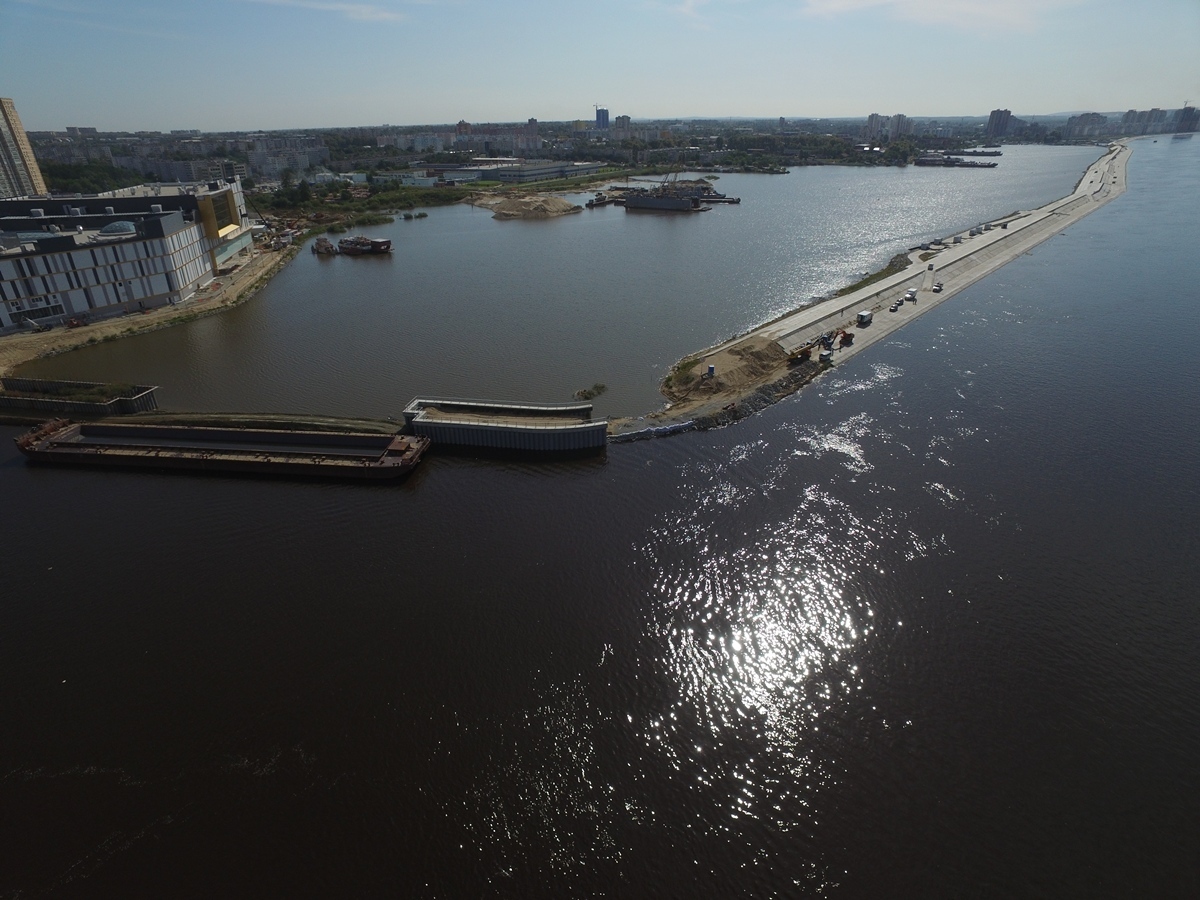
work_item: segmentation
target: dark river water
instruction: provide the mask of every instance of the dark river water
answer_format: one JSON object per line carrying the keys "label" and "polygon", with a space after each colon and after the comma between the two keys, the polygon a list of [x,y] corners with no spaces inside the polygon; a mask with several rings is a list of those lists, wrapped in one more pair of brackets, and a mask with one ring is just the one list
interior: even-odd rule
{"label": "dark river water", "polygon": [[106,343],[26,367],[30,375],[159,384],[159,406],[179,409],[312,412],[359,415],[396,415],[415,395],[558,401],[598,382],[609,388],[596,402],[599,415],[640,415],[662,405],[657,383],[676,360],[758,325],[882,266],[894,253],[1019,209],[1029,209],[1069,193],[1100,150],[1094,147],[1016,147],[1007,149],[997,169],[801,168],[786,176],[721,175],[716,187],[744,201],[697,215],[633,213],[611,206],[546,221],[495,221],[489,211],[463,206],[431,209],[429,217],[368,230],[394,239],[395,253],[389,257],[328,258],[304,252],[253,301],[230,313],[132,340]]}
{"label": "dark river water", "polygon": [[[26,467],[0,428],[0,579],[0,897],[1191,897],[1200,894],[1200,497],[1200,383],[1195,248],[1200,245],[1200,140],[1136,142],[1127,194],[778,405],[726,429],[611,447],[604,458],[551,465],[433,455],[401,486],[359,485]],[[182,404],[235,408],[337,406],[317,377],[285,378],[289,365],[269,352],[310,313],[301,275],[328,270],[306,255],[258,300],[227,316],[53,360],[66,372],[127,377],[139,341],[148,347],[146,369]],[[380,333],[365,334],[365,353],[337,373],[353,412],[391,411],[417,389],[385,366]],[[648,337],[629,352],[652,391],[657,366],[765,316],[767,272],[746,275],[763,309],[727,311],[664,348]],[[403,237],[452,226],[557,243],[570,230],[603,232],[611,209],[544,226],[493,222],[470,210],[433,211],[428,221],[392,225]],[[653,217],[631,224],[657,239],[753,213],[747,202],[680,222]],[[737,181],[743,196],[800,181],[882,179],[875,171],[823,170]],[[779,266],[780,297],[829,287],[811,258]],[[627,383],[622,403],[642,402],[641,387],[572,362],[554,378]],[[544,258],[529,265],[529,292],[571,298]],[[1046,195],[973,216],[997,215],[1065,193],[1095,154],[1085,154]],[[842,276],[892,255],[881,219],[878,247],[839,265]],[[507,374],[504,390],[542,392],[532,361],[527,381]],[[950,233],[958,223],[936,217],[902,234]],[[683,264],[660,277],[702,288],[705,281]],[[436,391],[469,391],[413,368]],[[595,273],[615,295],[616,263]],[[580,330],[612,346],[598,319]],[[340,340],[347,310],[328,315]]]}

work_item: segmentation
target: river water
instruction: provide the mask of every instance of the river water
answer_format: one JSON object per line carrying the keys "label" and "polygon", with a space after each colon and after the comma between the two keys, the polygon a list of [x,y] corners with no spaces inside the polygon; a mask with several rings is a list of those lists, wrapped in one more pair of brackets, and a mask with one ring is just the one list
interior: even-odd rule
{"label": "river water", "polygon": [[[1193,896],[1200,891],[1197,761],[1200,757],[1199,450],[1193,250],[1199,243],[1200,141],[1136,142],[1127,194],[778,405],[724,430],[611,447],[604,458],[548,465],[432,455],[406,483],[394,487],[29,468],[3,441],[0,639],[0,896],[835,897]],[[218,352],[260,360],[263,388],[243,361],[245,408],[321,402],[277,373],[288,366],[256,351],[284,338],[256,324],[240,343],[233,321],[254,322],[254,302],[231,315],[52,361],[100,375],[110,350],[143,342],[177,398],[207,397],[188,370],[209,364],[216,406],[232,406]],[[445,220],[555,244],[559,226],[603,231],[608,212],[542,225],[499,223],[456,209]],[[743,207],[630,227],[674,234],[752,212]],[[741,309],[698,328],[677,356],[753,321]],[[879,179],[874,172],[820,170],[760,181]],[[529,268],[530,292],[550,291],[551,254]],[[388,392],[366,385],[354,411],[379,412]],[[320,264],[304,256],[277,284],[289,285]],[[395,229],[444,228],[440,211]],[[817,275],[796,278],[782,293],[821,289]],[[337,376],[357,388],[368,363]],[[273,310],[298,290],[260,298]],[[883,241],[860,268],[895,251]],[[915,236],[954,230],[942,218]]]}
{"label": "river water", "polygon": [[720,176],[716,188],[744,201],[697,215],[631,213],[609,206],[547,221],[495,221],[489,211],[466,206],[433,209],[428,217],[367,230],[395,241],[392,257],[329,258],[303,253],[250,304],[218,317],[126,341],[106,343],[27,367],[29,374],[160,385],[160,407],[183,409],[395,416],[416,395],[559,401],[600,381],[609,389],[595,404],[599,415],[641,415],[662,405],[657,384],[676,360],[782,314],[884,265],[892,255],[923,242],[1067,194],[1101,150],[1093,147],[1014,147],[995,169],[802,168],[786,176]]}

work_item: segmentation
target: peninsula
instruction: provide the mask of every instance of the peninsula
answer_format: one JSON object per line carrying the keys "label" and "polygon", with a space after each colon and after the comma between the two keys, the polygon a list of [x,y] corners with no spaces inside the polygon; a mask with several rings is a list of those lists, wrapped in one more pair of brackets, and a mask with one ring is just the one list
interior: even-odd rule
{"label": "peninsula", "polygon": [[[829,368],[883,339],[913,320],[1122,194],[1126,188],[1126,167],[1132,149],[1121,141],[1088,168],[1071,194],[1031,211],[1018,212],[908,254],[909,266],[849,292],[805,307],[680,361],[664,379],[662,390],[669,402],[664,409],[643,417],[612,419],[609,432],[616,441],[729,424],[788,396]],[[823,336],[847,333],[851,340],[837,342],[827,363],[805,357],[803,353]],[[890,311],[892,304],[912,290],[916,298]],[[858,326],[859,312],[870,313],[870,324]]]}

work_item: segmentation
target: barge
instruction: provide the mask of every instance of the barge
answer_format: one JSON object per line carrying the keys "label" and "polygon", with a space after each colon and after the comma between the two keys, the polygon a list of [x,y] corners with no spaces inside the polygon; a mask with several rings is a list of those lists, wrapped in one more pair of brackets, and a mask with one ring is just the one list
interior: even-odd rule
{"label": "barge", "polygon": [[968,168],[995,168],[999,165],[994,162],[984,162],[962,159],[954,156],[933,154],[919,157],[913,162],[917,166],[924,166]]}
{"label": "barge", "polygon": [[626,195],[624,207],[627,211],[634,210],[675,211],[687,212],[706,211],[712,208],[703,206],[699,197],[678,195],[667,192],[632,192]]}
{"label": "barge", "polygon": [[19,450],[33,463],[176,469],[255,474],[381,480],[398,478],[413,470],[430,444],[428,437],[343,431],[325,432],[251,428],[105,423],[80,423],[57,418],[15,439]]}
{"label": "barge", "polygon": [[365,255],[384,255],[392,252],[392,240],[382,238],[371,238],[364,236],[354,236],[341,239],[338,243],[338,248],[342,254],[354,256]]}

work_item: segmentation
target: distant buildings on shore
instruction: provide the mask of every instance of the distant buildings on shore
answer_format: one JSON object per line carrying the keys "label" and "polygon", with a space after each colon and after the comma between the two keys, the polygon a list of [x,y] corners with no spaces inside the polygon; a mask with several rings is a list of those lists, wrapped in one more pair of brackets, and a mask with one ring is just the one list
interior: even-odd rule
{"label": "distant buildings on shore", "polygon": [[[204,133],[197,129],[124,133],[104,132],[94,126],[68,126],[62,131],[24,133],[11,100],[4,100],[0,128],[0,196],[46,193],[38,162],[119,167],[149,180],[189,184],[253,179],[261,185],[305,181],[314,184],[345,179],[347,172],[370,172],[372,178],[425,186],[442,173],[427,174],[433,166],[459,166],[458,180],[468,180],[479,159],[509,158],[508,165],[480,177],[526,181],[531,166],[553,163],[600,160],[624,166],[666,162],[716,165],[733,153],[745,164],[747,156],[768,156],[833,137],[876,151],[902,140],[926,150],[953,149],[972,142],[1023,142],[1104,141],[1115,137],[1197,130],[1195,108],[1137,111],[1017,118],[1009,109],[995,109],[987,116],[935,119],[873,113],[864,118],[667,119],[634,121],[627,113],[610,118],[609,108],[596,104],[592,118],[560,122],[470,123],[417,127],[388,125],[303,131]],[[110,183],[130,183],[127,174],[111,176]]]}
{"label": "distant buildings on shore", "polygon": [[911,135],[914,129],[914,123],[905,114],[896,114],[889,117],[875,113],[868,116],[863,135],[867,140],[872,142],[894,140]]}
{"label": "distant buildings on shore", "polygon": [[[1178,110],[1151,109],[1141,111],[1130,109],[1119,119],[1095,112],[1088,112],[1068,117],[1057,129],[1062,140],[1106,139],[1178,132],[1189,133],[1197,130],[1197,110],[1186,104]],[[1036,124],[1015,118],[1008,109],[996,109],[990,113],[984,136],[992,141],[1010,137],[1027,137]]]}

